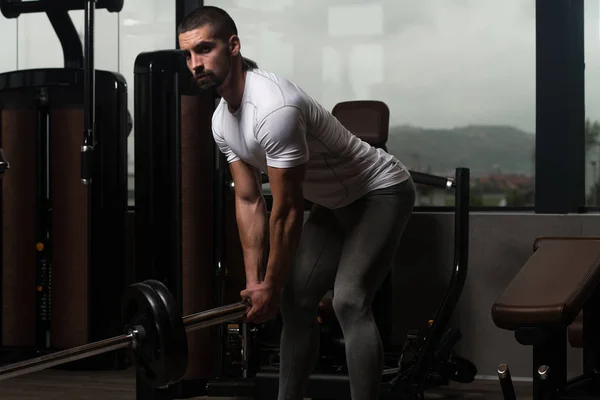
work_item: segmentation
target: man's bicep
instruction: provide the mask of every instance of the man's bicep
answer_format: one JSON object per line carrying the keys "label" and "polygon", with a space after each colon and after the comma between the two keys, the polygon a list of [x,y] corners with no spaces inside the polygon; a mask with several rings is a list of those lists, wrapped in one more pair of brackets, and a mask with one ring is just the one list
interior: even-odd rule
{"label": "man's bicep", "polygon": [[304,208],[304,203],[303,186],[306,164],[302,164],[288,168],[281,168],[269,167],[268,171],[270,186],[273,197],[274,204],[278,204],[284,206],[291,206],[295,208]]}
{"label": "man's bicep", "polygon": [[262,188],[260,182],[260,175],[258,170],[240,159],[229,164],[230,171],[233,179],[236,197],[246,202],[254,202],[259,200],[262,196]]}
{"label": "man's bicep", "polygon": [[279,168],[289,168],[298,166],[307,162],[309,157],[309,151],[306,136],[306,122],[299,108],[289,106],[285,106],[275,111],[263,119],[257,131],[257,140],[265,152],[267,165],[268,167]]}

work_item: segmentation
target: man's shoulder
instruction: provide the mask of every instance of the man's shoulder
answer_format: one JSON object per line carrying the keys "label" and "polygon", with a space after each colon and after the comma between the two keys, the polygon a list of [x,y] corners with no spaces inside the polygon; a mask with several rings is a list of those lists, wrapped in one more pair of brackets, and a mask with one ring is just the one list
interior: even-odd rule
{"label": "man's shoulder", "polygon": [[300,88],[286,78],[274,73],[258,69],[254,69],[248,72],[251,73],[251,95],[249,100],[256,109],[256,115],[258,119],[263,118],[282,108],[290,107],[302,108],[306,104],[307,98]]}
{"label": "man's shoulder", "polygon": [[282,90],[281,88],[285,83],[289,82],[286,78],[279,74],[258,68],[254,68],[247,71],[256,87],[260,87],[264,88]]}
{"label": "man's shoulder", "polygon": [[226,104],[225,100],[221,98],[214,111],[211,118],[211,123],[213,131],[213,135],[218,133],[218,128],[220,127],[223,116],[223,111]]}
{"label": "man's shoulder", "polygon": [[218,102],[212,115],[212,118],[213,122],[217,119],[221,118],[223,114],[223,112],[227,105],[227,103],[224,98],[220,98],[219,102]]}

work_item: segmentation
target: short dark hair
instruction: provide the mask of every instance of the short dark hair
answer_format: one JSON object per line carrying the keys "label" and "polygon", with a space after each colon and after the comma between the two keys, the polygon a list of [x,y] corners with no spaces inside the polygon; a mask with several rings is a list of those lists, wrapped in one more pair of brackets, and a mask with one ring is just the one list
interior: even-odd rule
{"label": "short dark hair", "polygon": [[215,38],[220,39],[227,42],[231,36],[238,34],[236,24],[228,13],[222,9],[214,6],[202,6],[197,8],[184,17],[178,27],[178,34],[180,34],[209,25],[212,27],[212,33]]}

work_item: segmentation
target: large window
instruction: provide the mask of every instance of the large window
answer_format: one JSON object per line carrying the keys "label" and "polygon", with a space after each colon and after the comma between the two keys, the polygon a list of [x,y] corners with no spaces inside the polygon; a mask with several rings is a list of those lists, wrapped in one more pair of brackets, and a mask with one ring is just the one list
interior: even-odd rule
{"label": "large window", "polygon": [[[133,68],[136,57],[141,52],[173,48],[175,41],[175,3],[162,0],[127,0],[122,11],[118,13],[110,13],[106,10],[96,10],[95,45],[95,65],[97,69],[118,72],[123,75],[128,84],[128,108],[134,120],[134,79]],[[64,68],[62,48],[45,13],[39,14],[25,14],[16,19],[6,19],[0,15],[0,33],[3,39],[0,48],[0,73],[15,70],[38,68]],[[129,202],[133,203],[134,177],[133,173],[134,153],[134,132],[129,135]],[[82,40],[84,29],[84,14],[83,10],[69,12]]]}
{"label": "large window", "polygon": [[[458,166],[470,167],[473,178],[473,205],[490,206],[533,206],[535,137],[535,0],[479,0],[475,1],[403,0],[356,1],[258,0],[210,0],[204,2],[226,9],[237,22],[244,55],[258,62],[260,67],[291,79],[330,110],[339,102],[360,99],[374,99],[386,102],[391,111],[389,150],[412,170],[448,175]],[[422,190],[419,197],[420,205],[446,205],[453,198],[434,191]]]}
{"label": "large window", "polygon": [[586,0],[584,4],[585,20],[585,94],[586,114],[585,137],[586,159],[586,205],[594,207],[600,206],[600,95],[600,7],[597,1]]}
{"label": "large window", "polygon": [[[45,13],[37,14],[23,14],[16,20],[17,28],[18,57],[17,62],[17,69],[52,68],[64,68],[63,52],[57,37]],[[97,69],[114,71],[118,71],[118,53],[114,51],[118,46],[118,15],[110,13],[106,10],[97,10],[96,17],[95,63]],[[82,40],[84,29],[84,14],[83,10],[68,12]]]}
{"label": "large window", "polygon": [[5,20],[0,13],[0,36],[2,39],[2,44],[0,47],[0,73],[11,71],[17,68],[18,49],[17,44],[17,25],[16,20]]}

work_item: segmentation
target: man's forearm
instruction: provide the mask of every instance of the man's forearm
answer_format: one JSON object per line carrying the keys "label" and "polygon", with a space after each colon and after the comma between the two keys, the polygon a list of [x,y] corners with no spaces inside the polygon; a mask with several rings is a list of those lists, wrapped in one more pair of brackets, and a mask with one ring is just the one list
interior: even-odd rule
{"label": "man's forearm", "polygon": [[263,280],[263,273],[266,243],[267,241],[267,227],[266,206],[262,197],[255,202],[246,202],[236,198],[236,217],[239,234],[243,252],[246,278],[247,282],[258,282]]}
{"label": "man's forearm", "polygon": [[271,283],[279,289],[281,289],[287,280],[300,238],[303,224],[303,218],[304,210],[300,208],[288,207],[284,209],[275,209],[271,212],[270,221],[270,249],[265,280]]}

